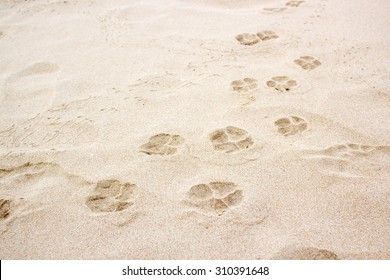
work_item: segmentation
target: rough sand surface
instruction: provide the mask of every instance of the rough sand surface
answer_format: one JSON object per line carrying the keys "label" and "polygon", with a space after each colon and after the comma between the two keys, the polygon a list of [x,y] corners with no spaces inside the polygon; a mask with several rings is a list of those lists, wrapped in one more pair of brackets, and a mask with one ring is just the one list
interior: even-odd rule
{"label": "rough sand surface", "polygon": [[390,67],[390,0],[363,1],[309,0],[305,1],[233,0],[104,1],[6,0],[0,2],[0,259],[390,259],[390,91],[389,87]]}

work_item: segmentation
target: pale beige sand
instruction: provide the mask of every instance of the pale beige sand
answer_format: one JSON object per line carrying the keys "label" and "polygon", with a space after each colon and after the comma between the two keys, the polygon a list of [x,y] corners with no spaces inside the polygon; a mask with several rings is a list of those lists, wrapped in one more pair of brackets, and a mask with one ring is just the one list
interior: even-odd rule
{"label": "pale beige sand", "polygon": [[290,1],[254,0],[98,1],[55,0],[19,1],[0,2],[0,259],[308,259],[390,259],[390,88],[389,0],[338,1],[334,0]]}

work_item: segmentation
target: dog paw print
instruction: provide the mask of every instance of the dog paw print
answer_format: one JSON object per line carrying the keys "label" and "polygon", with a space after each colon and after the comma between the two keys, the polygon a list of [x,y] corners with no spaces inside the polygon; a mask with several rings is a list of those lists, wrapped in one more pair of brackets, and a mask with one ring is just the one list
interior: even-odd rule
{"label": "dog paw print", "polygon": [[201,184],[195,185],[191,187],[187,194],[189,204],[193,206],[206,213],[220,216],[222,215],[231,208],[235,207],[241,204],[243,197],[243,191],[237,188],[237,184],[230,182],[211,182],[207,184]]}
{"label": "dog paw print", "polygon": [[243,104],[240,106],[244,106],[249,104],[255,101],[256,99],[254,93],[257,89],[258,87],[258,83],[257,79],[249,78],[248,77],[241,80],[236,80],[231,82],[231,86],[232,88],[242,99]]}
{"label": "dog paw print", "polygon": [[171,155],[176,153],[178,149],[184,142],[184,138],[179,135],[175,135],[163,133],[160,133],[149,138],[149,141],[145,144],[144,144],[140,147],[140,151],[149,155]]}
{"label": "dog paw print", "polygon": [[329,147],[323,151],[323,155],[331,156],[335,158],[339,157],[340,158],[344,157],[361,156],[367,155],[376,150],[377,149],[373,146],[356,144],[354,143],[348,143],[344,144],[340,144]]}
{"label": "dog paw print", "polygon": [[117,180],[103,180],[98,182],[95,188],[94,193],[87,198],[86,204],[89,209],[94,212],[119,212],[124,210],[128,208],[134,204],[136,185],[128,183],[122,183]]}
{"label": "dog paw print", "polygon": [[278,128],[278,132],[284,135],[285,136],[289,136],[297,134],[302,132],[306,130],[307,128],[307,122],[303,119],[299,117],[295,116],[289,116],[291,117],[287,117],[279,119],[274,123],[277,128]]}
{"label": "dog paw print", "polygon": [[316,68],[321,65],[321,62],[313,57],[311,56],[302,56],[298,59],[294,60],[294,62],[305,70],[312,70]]}
{"label": "dog paw print", "polygon": [[330,250],[322,249],[314,247],[299,247],[295,249],[288,248],[284,248],[271,259],[282,260],[338,260],[340,259],[338,255]]}
{"label": "dog paw print", "polygon": [[388,177],[388,170],[390,170],[390,146],[373,146],[364,144],[350,143],[346,143],[342,144],[338,144],[319,150],[307,150],[307,158],[314,160],[319,164],[320,172],[332,176],[338,176],[346,178],[356,177],[377,178],[383,178]]}
{"label": "dog paw print", "polygon": [[235,37],[238,42],[242,45],[253,45],[259,42],[259,38],[256,34],[242,33],[244,34],[240,34]]}
{"label": "dog paw print", "polygon": [[7,218],[10,212],[11,206],[11,200],[5,199],[0,199],[0,219],[3,219]]}
{"label": "dog paw print", "polygon": [[290,1],[288,2],[284,5],[291,7],[298,7],[302,4],[306,2],[304,1]]}
{"label": "dog paw print", "polygon": [[241,80],[236,80],[231,82],[232,89],[238,93],[244,93],[252,91],[258,88],[258,82],[256,79],[250,78],[245,78]]}
{"label": "dog paw print", "polygon": [[280,92],[284,92],[289,91],[293,88],[297,86],[297,82],[294,80],[293,80],[286,76],[274,76],[276,77],[272,77],[271,80],[267,81],[266,84],[269,87],[273,88],[278,91]]}
{"label": "dog paw print", "polygon": [[265,30],[267,31],[264,31],[257,33],[257,37],[258,36],[260,40],[265,41],[278,38],[279,36],[274,32],[269,30]]}
{"label": "dog paw print", "polygon": [[263,8],[264,11],[268,12],[277,13],[285,11],[287,8],[283,7],[281,8]]}
{"label": "dog paw print", "polygon": [[214,150],[219,151],[226,153],[230,153],[242,150],[247,149],[252,146],[254,142],[252,138],[246,130],[232,126],[228,126],[228,127],[221,129],[215,131],[210,134],[209,138],[212,143]]}

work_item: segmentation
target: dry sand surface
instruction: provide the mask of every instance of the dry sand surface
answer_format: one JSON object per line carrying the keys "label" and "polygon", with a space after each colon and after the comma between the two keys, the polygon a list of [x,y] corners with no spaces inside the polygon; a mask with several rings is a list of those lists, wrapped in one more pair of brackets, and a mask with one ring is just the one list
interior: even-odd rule
{"label": "dry sand surface", "polygon": [[390,259],[390,59],[390,0],[364,1],[310,0],[302,1],[242,0],[157,0],[151,1],[1,0],[0,8],[0,259]]}

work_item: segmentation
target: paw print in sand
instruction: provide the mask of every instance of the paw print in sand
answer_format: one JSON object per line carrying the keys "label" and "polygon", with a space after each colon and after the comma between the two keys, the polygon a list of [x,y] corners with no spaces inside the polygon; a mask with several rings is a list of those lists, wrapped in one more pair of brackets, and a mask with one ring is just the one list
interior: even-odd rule
{"label": "paw print in sand", "polygon": [[264,31],[257,33],[257,37],[258,36],[260,40],[265,41],[278,38],[279,37],[276,33],[272,31],[267,30],[265,31]]}
{"label": "paw print in sand", "polygon": [[242,80],[236,80],[231,82],[232,89],[237,92],[240,93],[244,93],[252,91],[256,89],[257,89],[258,85],[257,84],[258,81],[256,79],[250,78],[245,78]]}
{"label": "paw print in sand", "polygon": [[284,92],[289,91],[294,87],[297,86],[297,82],[294,80],[293,80],[286,76],[275,76],[277,77],[272,77],[271,80],[267,81],[266,84],[269,87],[273,88],[278,91],[280,92]]}
{"label": "paw print in sand", "polygon": [[284,135],[285,136],[289,136],[297,134],[302,132],[306,130],[307,128],[307,122],[303,119],[299,117],[295,116],[289,116],[291,117],[287,117],[279,119],[274,123],[277,128],[278,128],[278,132]]}
{"label": "paw print in sand", "polygon": [[176,153],[178,149],[184,142],[184,138],[179,135],[173,135],[164,133],[160,133],[149,138],[149,142],[148,142],[140,147],[140,151],[149,155],[171,155]]}
{"label": "paw print in sand", "polygon": [[285,7],[281,8],[263,8],[264,11],[269,12],[277,13],[285,11],[287,8]]}
{"label": "paw print in sand", "polygon": [[103,180],[98,182],[95,188],[94,193],[87,198],[86,204],[91,211],[96,212],[119,212],[124,210],[128,208],[134,204],[136,185],[128,183],[122,183],[117,180]]}
{"label": "paw print in sand", "polygon": [[290,1],[288,2],[284,5],[291,7],[298,7],[302,4],[306,2],[304,1]]}
{"label": "paw print in sand", "polygon": [[316,150],[307,150],[307,158],[317,161],[320,165],[320,172],[332,176],[338,176],[346,178],[351,177],[364,177],[368,178],[371,177],[382,178],[389,177],[390,163],[390,146],[373,146],[364,144],[352,143],[346,143],[342,144],[333,145],[324,149]]}
{"label": "paw print in sand", "polygon": [[371,153],[377,149],[373,146],[356,144],[354,143],[347,143],[345,144],[339,144],[331,146],[324,150],[323,149],[323,154],[329,156],[331,156],[335,158],[339,157],[340,158],[344,157],[359,156],[365,156]]}
{"label": "paw print in sand", "polygon": [[311,56],[302,56],[298,59],[294,60],[295,63],[300,66],[305,70],[312,70],[316,68],[321,65],[321,62],[318,60]]}
{"label": "paw print in sand", "polygon": [[339,257],[333,252],[329,250],[317,248],[315,247],[301,247],[294,249],[288,248],[284,248],[271,259],[280,260],[339,260]]}
{"label": "paw print in sand", "polygon": [[195,185],[191,187],[187,194],[189,204],[208,214],[212,214],[220,216],[231,208],[238,206],[241,202],[243,198],[243,191],[237,188],[236,184],[229,182],[211,182],[207,184],[201,184]]}
{"label": "paw print in sand", "polygon": [[242,45],[253,45],[259,42],[259,38],[256,34],[242,33],[244,34],[240,34],[235,37],[238,42]]}
{"label": "paw print in sand", "polygon": [[228,126],[228,127],[221,129],[215,131],[210,134],[209,138],[212,143],[214,150],[220,151],[226,153],[230,153],[242,150],[251,147],[254,143],[253,139],[246,130],[242,129],[232,126]]}

